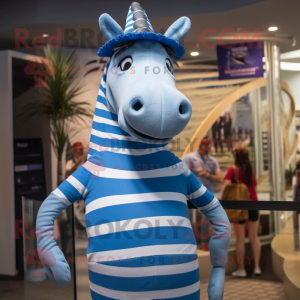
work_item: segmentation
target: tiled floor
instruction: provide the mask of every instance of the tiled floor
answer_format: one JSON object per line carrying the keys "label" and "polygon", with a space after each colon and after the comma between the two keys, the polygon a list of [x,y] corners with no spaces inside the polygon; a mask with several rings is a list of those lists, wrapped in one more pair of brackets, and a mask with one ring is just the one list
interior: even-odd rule
{"label": "tiled floor", "polygon": [[[226,276],[225,282],[224,295],[223,300],[286,300],[283,288],[283,284],[279,282],[275,282],[258,280],[246,278],[247,279],[234,278],[230,276]],[[207,292],[208,282],[201,281],[201,300],[208,300]]]}
{"label": "tiled floor", "polygon": [[[225,291],[223,300],[286,300],[286,299],[283,289],[283,284],[279,282],[275,282],[250,279],[241,279],[233,278],[230,276],[226,276],[225,283]],[[32,289],[35,293],[26,293],[31,294],[25,299],[41,299],[45,300],[60,299],[72,299],[72,293],[70,289],[71,285],[68,287],[59,287],[53,284],[51,289],[49,289],[50,284],[49,282],[46,289],[42,284],[38,284]],[[23,280],[6,280],[1,277],[0,284],[0,300],[24,300],[24,289]],[[90,299],[90,294],[88,286],[88,278],[82,274],[86,272],[82,268],[77,281],[77,300],[83,300]],[[208,280],[201,280],[201,300],[208,300],[207,292]]]}
{"label": "tiled floor", "polygon": [[[263,275],[258,278],[252,276],[250,270],[247,278],[234,278],[228,274],[225,279],[225,288],[223,300],[286,300],[283,288],[283,285],[273,273],[270,265],[265,263]],[[50,300],[54,299],[59,300],[72,300],[72,284],[66,287],[61,287],[57,286],[48,280],[44,282],[30,284],[26,282],[25,287],[23,278],[20,276],[14,277],[0,276],[0,300],[23,300],[25,289],[27,295],[26,299]],[[78,240],[76,250],[77,256],[76,258],[77,300],[83,300],[90,299],[90,295],[87,264],[86,261],[86,242]],[[201,300],[208,300],[207,291],[208,283],[208,279],[201,280]],[[263,249],[263,257],[270,256],[270,253]]]}

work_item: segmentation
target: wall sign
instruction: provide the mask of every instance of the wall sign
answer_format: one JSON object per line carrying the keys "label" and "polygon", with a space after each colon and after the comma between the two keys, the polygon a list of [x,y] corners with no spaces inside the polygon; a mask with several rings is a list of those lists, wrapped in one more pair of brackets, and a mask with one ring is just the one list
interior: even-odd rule
{"label": "wall sign", "polygon": [[217,46],[217,53],[219,72],[219,79],[230,79],[262,77],[264,72],[263,67],[263,43],[252,42],[254,43],[248,43],[233,45],[221,45]]}

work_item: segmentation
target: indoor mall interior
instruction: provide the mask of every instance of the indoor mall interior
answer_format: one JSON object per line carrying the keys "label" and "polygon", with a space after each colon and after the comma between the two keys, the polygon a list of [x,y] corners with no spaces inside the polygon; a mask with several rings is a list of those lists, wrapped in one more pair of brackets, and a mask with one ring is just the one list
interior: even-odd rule
{"label": "indoor mall interior", "polygon": [[142,0],[138,2],[119,0],[14,1],[1,4],[0,14],[0,121],[1,161],[0,186],[0,300],[166,299],[237,300],[260,300],[267,299],[300,300],[300,238],[299,227],[300,201],[300,2],[296,0],[250,0],[172,1]]}

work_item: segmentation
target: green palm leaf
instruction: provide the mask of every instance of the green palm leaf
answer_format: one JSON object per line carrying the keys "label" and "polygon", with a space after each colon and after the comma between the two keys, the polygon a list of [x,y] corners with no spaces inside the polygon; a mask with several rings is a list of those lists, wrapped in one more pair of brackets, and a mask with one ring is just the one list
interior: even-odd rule
{"label": "green palm leaf", "polygon": [[85,117],[92,118],[93,116],[93,112],[89,107],[89,103],[85,101],[76,101],[73,99],[83,93],[83,85],[80,81],[76,80],[76,72],[71,71],[78,68],[78,64],[75,53],[75,49],[66,53],[62,48],[58,49],[54,49],[44,48],[43,56],[47,59],[46,68],[51,68],[56,71],[47,76],[46,86],[42,89],[35,89],[39,96],[39,100],[25,105],[21,118],[25,121],[36,115],[43,116],[44,121],[50,121],[51,131],[51,140],[54,150],[60,164],[61,162],[62,155],[69,136],[70,128],[70,124],[79,120],[85,121]]}

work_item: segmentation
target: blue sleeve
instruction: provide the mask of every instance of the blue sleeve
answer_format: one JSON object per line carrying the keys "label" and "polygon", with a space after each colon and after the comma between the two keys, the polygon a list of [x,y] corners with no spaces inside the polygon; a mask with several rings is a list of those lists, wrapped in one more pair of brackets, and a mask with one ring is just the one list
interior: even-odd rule
{"label": "blue sleeve", "polygon": [[[60,184],[58,188],[53,191],[54,194],[58,197],[67,205],[69,205],[75,202],[75,201],[85,199],[87,195],[88,191],[88,186],[89,180],[92,175],[84,166],[81,166],[61,184]],[[85,165],[89,163],[88,161]]]}
{"label": "blue sleeve", "polygon": [[188,171],[183,174],[183,177],[184,175],[187,186],[187,197],[196,207],[202,211],[208,208],[214,204],[218,201],[210,191],[203,185],[202,184],[193,173],[188,170]]}
{"label": "blue sleeve", "polygon": [[210,240],[209,244],[210,258],[213,268],[211,272],[208,289],[209,299],[214,299],[219,300],[223,299],[225,272],[225,266],[227,263],[227,257],[231,233],[231,227],[226,213],[216,197],[209,191],[205,187],[188,168],[183,161],[182,176],[183,176],[187,186],[187,198],[197,207],[198,207],[210,222],[213,228],[213,235]]}
{"label": "blue sleeve", "polygon": [[71,278],[69,265],[66,260],[63,254],[56,243],[54,236],[54,221],[60,214],[60,213],[77,200],[83,199],[87,196],[88,190],[87,188],[91,173],[82,166],[77,170],[44,200],[39,210],[36,223],[37,247],[40,259],[46,270],[47,276],[55,283],[61,285],[65,285],[69,284]]}

